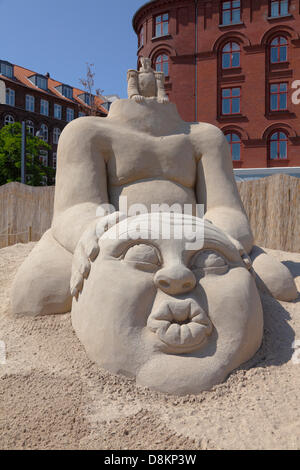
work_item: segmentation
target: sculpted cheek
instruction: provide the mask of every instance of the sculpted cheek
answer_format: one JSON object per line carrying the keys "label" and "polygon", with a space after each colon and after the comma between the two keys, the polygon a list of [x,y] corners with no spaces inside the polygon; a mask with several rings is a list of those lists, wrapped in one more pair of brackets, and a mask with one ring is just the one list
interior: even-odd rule
{"label": "sculpted cheek", "polygon": [[257,296],[256,291],[252,289],[254,282],[250,273],[244,268],[239,267],[231,269],[228,273],[221,276],[214,275],[206,277],[200,280],[199,287],[204,293],[208,307],[209,317],[217,330],[219,335],[228,336],[232,336],[234,332],[238,333],[247,327],[247,324],[251,315],[251,306],[253,303],[252,295]]}

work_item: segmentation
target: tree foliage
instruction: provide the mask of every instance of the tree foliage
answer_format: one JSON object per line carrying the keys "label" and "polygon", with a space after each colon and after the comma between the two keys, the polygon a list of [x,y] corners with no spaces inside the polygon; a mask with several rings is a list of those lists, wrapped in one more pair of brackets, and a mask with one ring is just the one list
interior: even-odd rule
{"label": "tree foliage", "polygon": [[[14,181],[21,182],[21,159],[22,137],[22,127],[20,123],[16,123],[5,125],[0,131],[0,185]],[[53,185],[55,173],[53,168],[45,166],[40,160],[40,150],[51,150],[50,146],[40,138],[33,136],[27,132],[26,139],[26,184],[36,186],[45,185],[45,181]]]}

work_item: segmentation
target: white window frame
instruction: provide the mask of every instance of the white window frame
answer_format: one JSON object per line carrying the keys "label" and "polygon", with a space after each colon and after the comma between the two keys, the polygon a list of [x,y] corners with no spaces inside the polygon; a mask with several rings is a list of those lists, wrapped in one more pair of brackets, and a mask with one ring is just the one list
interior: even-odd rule
{"label": "white window frame", "polygon": [[25,106],[27,112],[28,111],[34,112],[35,108],[35,97],[32,95],[26,94],[26,102]]}
{"label": "white window frame", "polygon": [[[70,108],[67,108],[66,111],[66,121],[68,122],[72,122],[70,121],[74,120],[74,109]],[[70,117],[70,112],[72,117],[71,119]]]}
{"label": "white window frame", "polygon": [[36,86],[41,89],[45,90],[49,89],[48,88],[47,84],[48,86],[47,79],[45,77],[37,76],[36,77]]}
{"label": "white window frame", "polygon": [[13,66],[10,64],[4,63],[6,62],[1,62],[0,69],[0,73],[5,76],[9,78],[12,78],[13,76]]}
{"label": "white window frame", "polygon": [[49,116],[49,102],[47,100],[41,99],[40,104],[40,114],[45,116]]}
{"label": "white window frame", "polygon": [[40,128],[41,133],[40,138],[46,142],[48,142],[49,132],[48,127],[47,125],[43,123]]}
{"label": "white window frame", "polygon": [[15,120],[13,116],[9,114],[5,116],[4,121],[4,125],[11,124],[15,123]]}
{"label": "white window frame", "polygon": [[28,132],[33,136],[34,136],[35,132],[35,127],[33,121],[29,120],[27,120],[26,123],[26,127]]}
{"label": "white window frame", "polygon": [[59,128],[55,127],[53,130],[53,144],[58,144],[59,138],[61,134],[61,130]]}
{"label": "white window frame", "polygon": [[62,106],[56,103],[54,105],[54,118],[57,119],[61,120],[62,118]]}
{"label": "white window frame", "polygon": [[13,106],[15,106],[15,90],[8,88],[6,90],[6,105]]}

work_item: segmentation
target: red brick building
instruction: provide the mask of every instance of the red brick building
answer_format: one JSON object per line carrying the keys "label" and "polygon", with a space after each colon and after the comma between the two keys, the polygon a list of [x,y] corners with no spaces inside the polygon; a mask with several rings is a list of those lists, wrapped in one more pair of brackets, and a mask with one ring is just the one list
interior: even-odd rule
{"label": "red brick building", "polygon": [[154,68],[164,71],[166,76],[166,89],[171,101],[175,102],[183,119],[187,121],[206,121],[216,125],[222,129],[231,145],[235,168],[255,168],[289,166],[300,166],[300,102],[297,90],[300,86],[300,0],[152,0],[138,10],[133,19],[133,27],[138,36],[138,56],[148,56],[152,58]]}
{"label": "red brick building", "polygon": [[[28,131],[35,135],[39,130],[40,136],[52,147],[51,151],[41,151],[41,157],[46,165],[56,167],[57,144],[61,132],[68,122],[78,117],[90,114],[90,101],[94,98],[84,91],[51,78],[49,74],[43,75],[0,59],[0,128],[7,123],[26,121]],[[100,116],[107,116],[107,100],[94,96],[96,113]]]}

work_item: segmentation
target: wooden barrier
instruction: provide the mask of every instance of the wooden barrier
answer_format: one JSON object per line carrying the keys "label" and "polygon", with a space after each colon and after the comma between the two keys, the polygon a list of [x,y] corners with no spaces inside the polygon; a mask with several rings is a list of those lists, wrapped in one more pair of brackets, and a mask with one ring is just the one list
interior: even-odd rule
{"label": "wooden barrier", "polygon": [[263,247],[277,249],[285,251],[296,252],[300,252],[300,179],[292,176],[281,174],[278,174],[268,177],[250,181],[239,182],[238,186],[242,201],[249,218],[255,239],[255,243]]}
{"label": "wooden barrier", "polygon": [[43,233],[50,227],[53,213],[54,187],[33,187],[14,182],[0,186],[0,248],[17,243],[26,243],[29,241],[35,241],[39,240]]}
{"label": "wooden barrier", "polygon": [[[238,186],[245,209],[248,215],[255,238],[255,242],[260,246],[294,252],[300,252],[300,211],[299,207],[300,179],[282,174],[272,175],[272,176],[251,181],[238,182]],[[43,233],[50,227],[53,213],[54,187],[30,187],[15,182],[0,186],[0,248],[17,243],[25,243],[39,240]]]}

